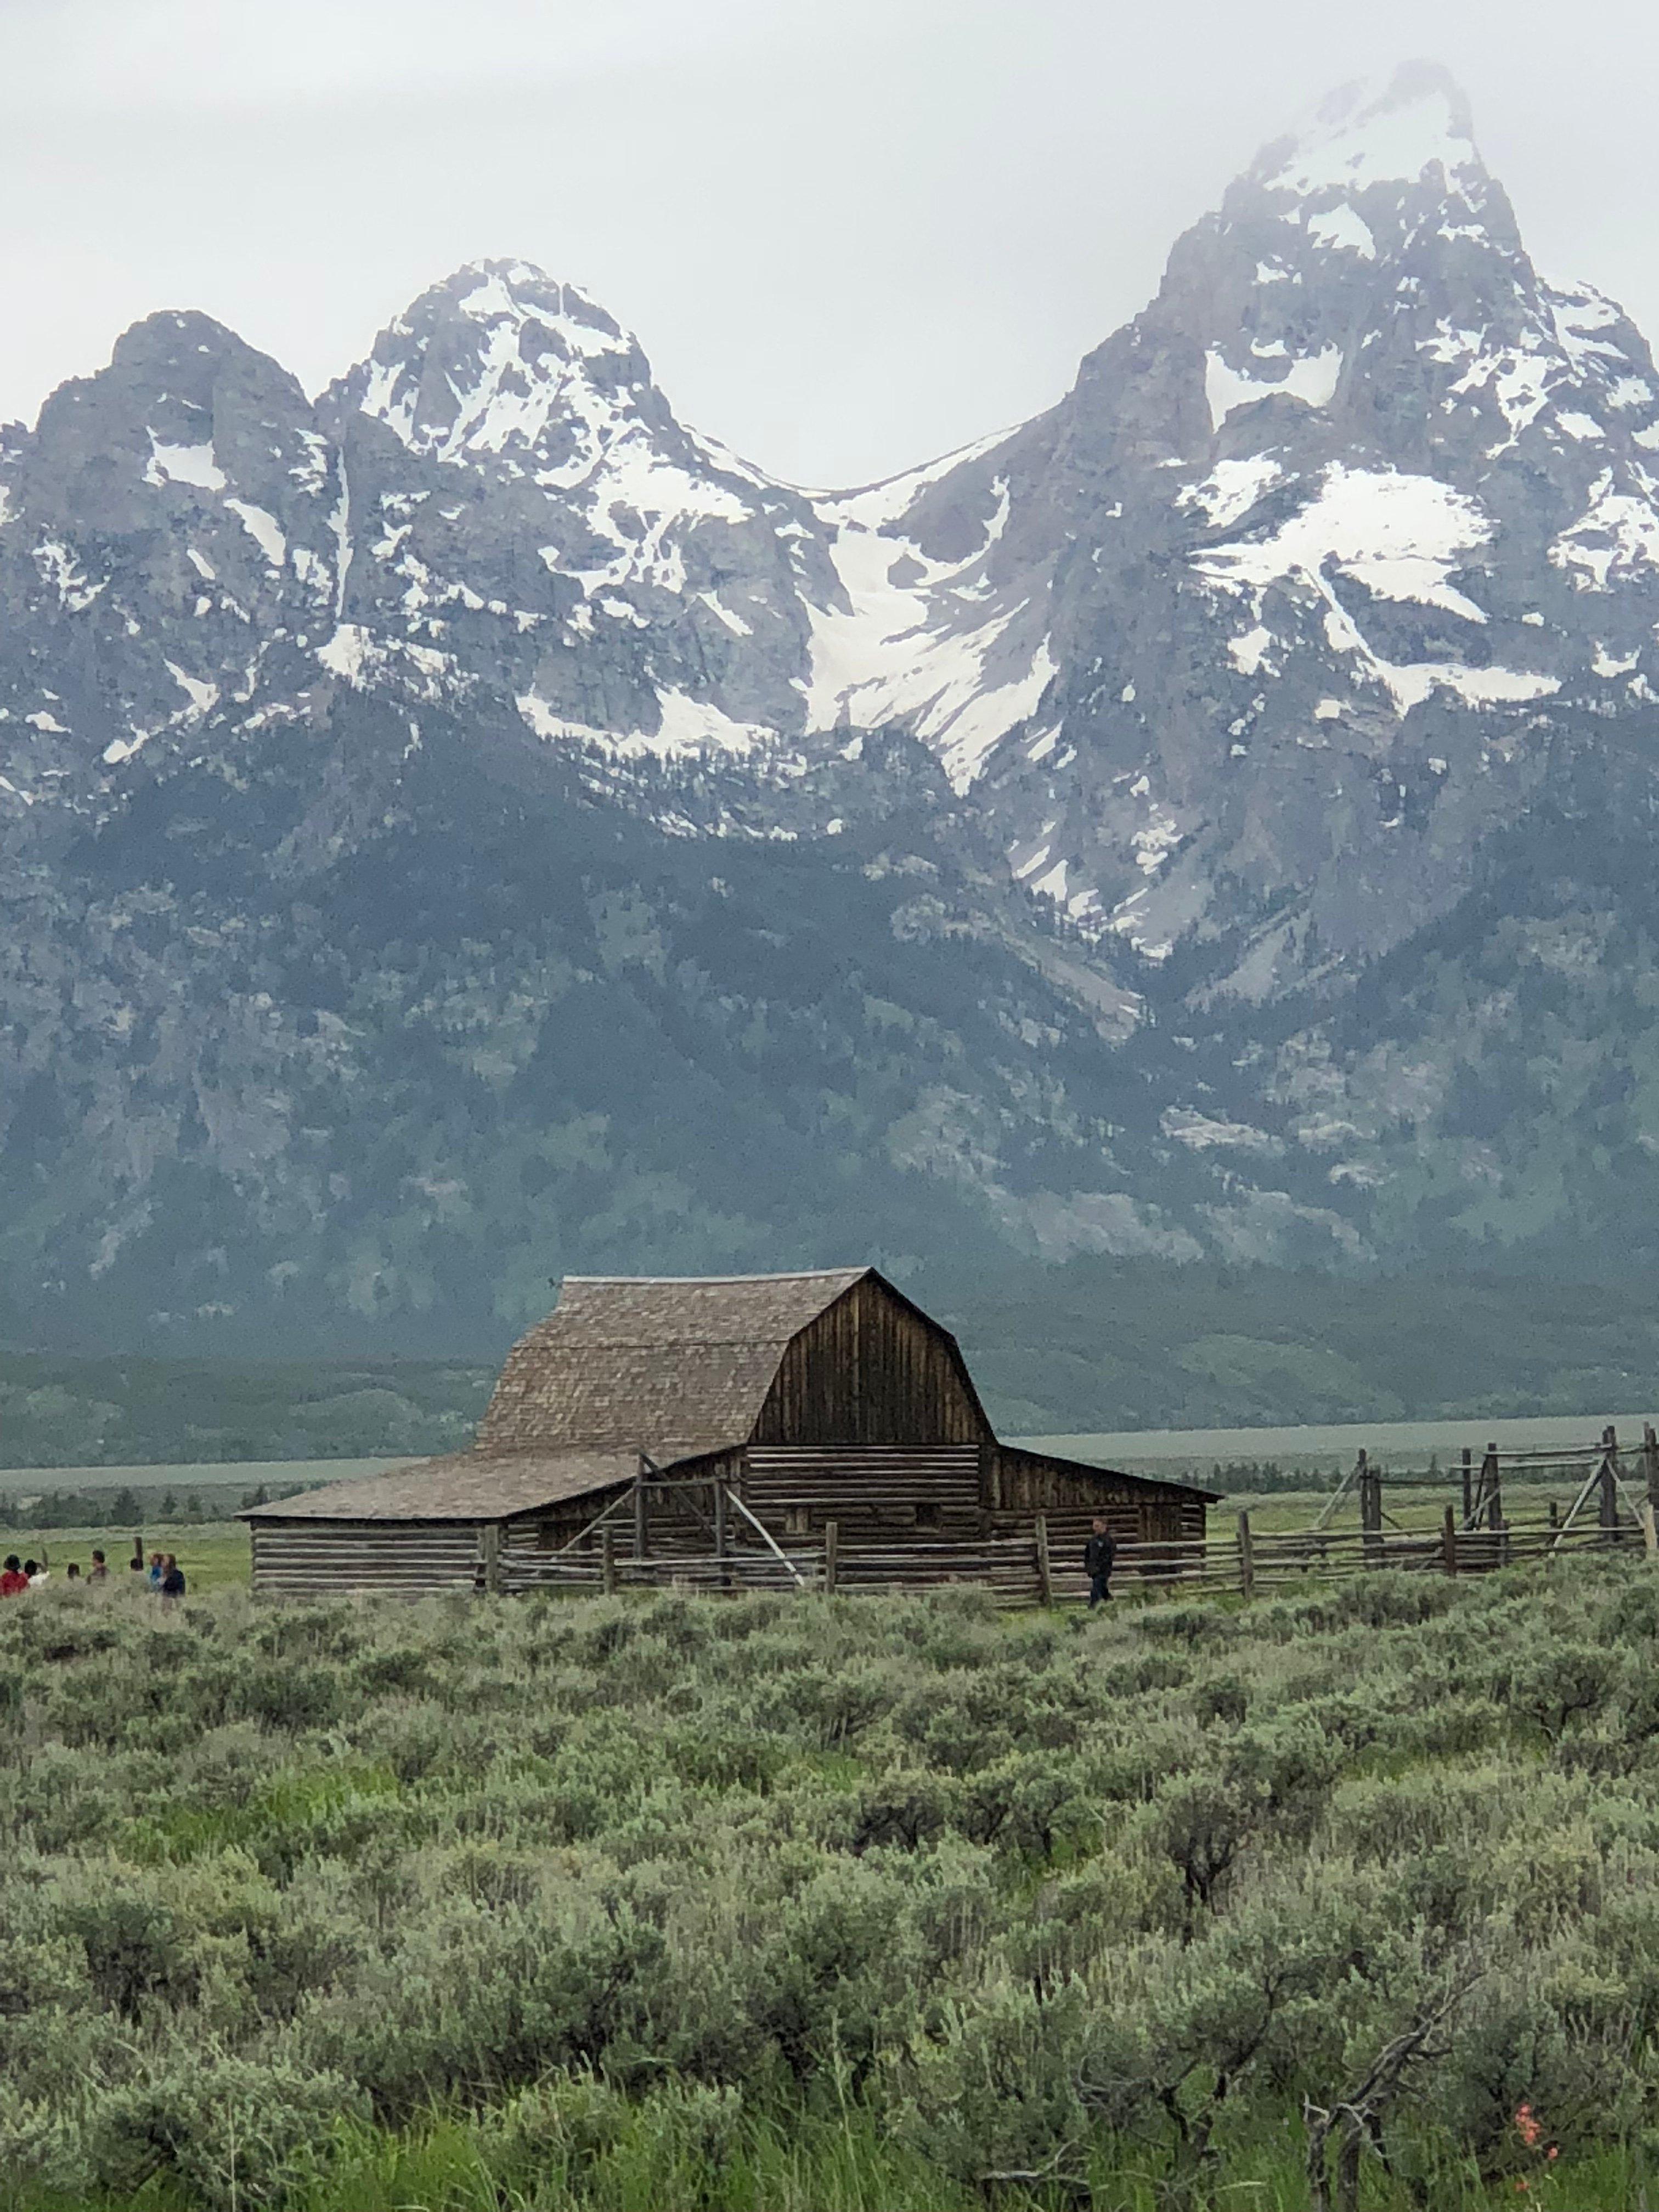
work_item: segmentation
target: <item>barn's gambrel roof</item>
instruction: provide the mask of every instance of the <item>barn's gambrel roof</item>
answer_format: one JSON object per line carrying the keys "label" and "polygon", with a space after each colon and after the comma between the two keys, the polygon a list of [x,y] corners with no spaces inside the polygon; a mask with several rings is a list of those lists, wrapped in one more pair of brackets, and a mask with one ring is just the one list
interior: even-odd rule
{"label": "barn's gambrel roof", "polygon": [[709,1279],[566,1278],[556,1309],[514,1346],[478,1430],[477,1449],[489,1454],[585,1445],[644,1450],[658,1461],[741,1445],[750,1434],[789,1345],[801,1331],[874,1270],[861,1267],[805,1273]]}

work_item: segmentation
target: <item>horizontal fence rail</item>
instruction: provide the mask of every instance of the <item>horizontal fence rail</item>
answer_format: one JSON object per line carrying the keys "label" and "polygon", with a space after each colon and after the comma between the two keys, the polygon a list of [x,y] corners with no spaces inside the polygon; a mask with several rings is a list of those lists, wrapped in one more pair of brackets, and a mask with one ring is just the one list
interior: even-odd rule
{"label": "horizontal fence rail", "polygon": [[[498,1587],[507,1592],[673,1589],[715,1594],[763,1590],[863,1593],[964,1584],[980,1587],[1005,1606],[1081,1601],[1090,1585],[1080,1563],[1070,1558],[1048,1559],[1046,1528],[1040,1521],[1033,1534],[958,1543],[898,1544],[838,1552],[832,1547],[793,1547],[783,1559],[757,1550],[643,1559],[621,1556],[514,1554],[501,1562]],[[1327,1528],[1253,1534],[1243,1513],[1237,1531],[1200,1539],[1119,1542],[1110,1583],[1118,1595],[1176,1589],[1200,1594],[1265,1594],[1387,1571],[1466,1575],[1597,1549],[1653,1550],[1653,1538],[1634,1517],[1610,1526],[1589,1520],[1565,1528],[1553,1521],[1532,1516],[1500,1526],[1406,1532]]]}

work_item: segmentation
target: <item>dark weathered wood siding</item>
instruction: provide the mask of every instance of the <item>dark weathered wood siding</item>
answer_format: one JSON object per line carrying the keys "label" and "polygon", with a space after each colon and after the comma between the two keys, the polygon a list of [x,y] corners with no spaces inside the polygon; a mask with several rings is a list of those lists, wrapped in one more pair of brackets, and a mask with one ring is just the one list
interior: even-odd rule
{"label": "dark weathered wood siding", "polygon": [[992,1434],[958,1351],[946,1333],[878,1279],[866,1276],[808,1324],[788,1346],[752,1431],[751,1443],[760,1446],[979,1443]]}
{"label": "dark weathered wood siding", "polygon": [[475,1587],[481,1548],[478,1528],[468,1522],[410,1523],[307,1520],[286,1522],[263,1519],[250,1522],[252,1588],[257,1594],[303,1596],[362,1590],[412,1595],[446,1589],[471,1589]]}
{"label": "dark weathered wood siding", "polygon": [[1095,1514],[1103,1515],[1118,1542],[1165,1542],[1205,1536],[1206,1508],[1202,1497],[1181,1486],[1129,1478],[1057,1457],[994,1442],[984,1452],[985,1494],[993,1528],[1011,1533],[1030,1528],[1038,1512],[1046,1516],[1055,1568],[1075,1554],[1079,1560]]}
{"label": "dark weathered wood siding", "polygon": [[[627,1493],[622,1489],[613,1489],[556,1503],[503,1522],[501,1540],[503,1554],[514,1551],[544,1553],[558,1552],[579,1538],[578,1549],[584,1552],[600,1545],[600,1534],[584,1534],[609,1505]],[[625,1507],[611,1514],[608,1524],[617,1527],[620,1541],[625,1526],[631,1526]]]}
{"label": "dark weathered wood siding", "polygon": [[896,1538],[943,1541],[977,1536],[981,1533],[980,1448],[976,1443],[945,1443],[929,1447],[878,1445],[799,1448],[754,1446],[747,1452],[741,1490],[745,1503],[782,1543],[791,1537],[820,1542],[826,1522],[836,1522],[841,1546],[850,1552],[862,1543],[884,1544]]}
{"label": "dark weathered wood siding", "polygon": [[[743,1455],[736,1451],[680,1463],[666,1473],[667,1479],[647,1482],[645,1522],[647,1557],[701,1557],[713,1553],[715,1512],[711,1482],[738,1486]],[[545,1556],[572,1547],[572,1557],[588,1558],[602,1550],[605,1529],[613,1531],[613,1547],[619,1560],[634,1559],[636,1528],[631,1485],[599,1492],[516,1516],[503,1524],[503,1552]],[[727,1508],[728,1541],[733,1549],[762,1541],[735,1510]],[[599,1517],[614,1505],[601,1525]]]}

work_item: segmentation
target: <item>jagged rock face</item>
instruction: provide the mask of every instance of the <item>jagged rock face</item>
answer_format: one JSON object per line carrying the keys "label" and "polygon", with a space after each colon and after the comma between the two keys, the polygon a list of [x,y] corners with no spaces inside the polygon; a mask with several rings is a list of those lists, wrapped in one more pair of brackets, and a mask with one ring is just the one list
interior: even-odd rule
{"label": "jagged rock face", "polygon": [[674,758],[716,749],[750,753],[801,732],[805,592],[833,587],[810,504],[682,427],[655,385],[640,344],[583,295],[520,264],[491,263],[431,290],[378,339],[372,356],[326,395],[322,411],[339,444],[354,493],[360,550],[346,608],[368,652],[393,637],[510,700],[544,738]]}
{"label": "jagged rock face", "polygon": [[1659,391],[1646,345],[1610,301],[1540,284],[1521,246],[1507,199],[1480,164],[1458,98],[1437,72],[1405,72],[1380,101],[1339,95],[1301,136],[1273,145],[1174,251],[1158,300],[1086,361],[1076,388],[1054,415],[932,485],[892,529],[926,553],[996,494],[1012,502],[993,562],[1001,599],[1048,605],[1047,656],[1058,671],[1035,715],[985,761],[982,806],[1005,829],[1014,870],[1090,929],[1117,933],[1157,958],[1183,941],[1218,940],[1215,983],[1249,1000],[1295,985],[1317,959],[1373,957],[1468,889],[1481,837],[1525,809],[1549,732],[1580,718],[1615,714],[1647,726],[1659,599]]}
{"label": "jagged rock face", "polygon": [[33,436],[13,436],[4,454],[0,530],[0,769],[7,820],[54,796],[82,802],[155,742],[189,737],[208,723],[257,715],[256,694],[301,688],[318,677],[313,651],[332,635],[349,544],[337,455],[316,429],[304,393],[288,374],[205,316],[167,313],[127,332],[105,373],[62,386],[45,405]]}
{"label": "jagged rock face", "polygon": [[1654,816],[1659,383],[1643,340],[1609,301],[1540,281],[1444,78],[1416,70],[1376,96],[1345,93],[1260,161],[1176,247],[1157,300],[1085,361],[1073,391],[1037,420],[882,485],[821,496],[776,483],[677,419],[636,341],[583,295],[518,263],[480,264],[423,295],[314,405],[282,368],[202,316],[156,315],[0,447],[0,1278],[14,1297],[111,1328],[419,1324],[532,1313],[557,1266],[747,1267],[877,1253],[901,1270],[947,1248],[1346,1261],[1608,1240],[1650,1252],[1659,1090],[1646,837]]}

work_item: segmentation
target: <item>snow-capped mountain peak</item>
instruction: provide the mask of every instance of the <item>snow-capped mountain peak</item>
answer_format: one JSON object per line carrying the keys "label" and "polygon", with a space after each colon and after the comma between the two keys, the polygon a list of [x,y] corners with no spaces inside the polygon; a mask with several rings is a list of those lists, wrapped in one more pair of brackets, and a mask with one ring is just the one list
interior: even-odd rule
{"label": "snow-capped mountain peak", "polygon": [[682,424],[656,384],[640,343],[587,295],[521,261],[474,263],[430,289],[380,334],[369,356],[326,395],[322,408],[348,454],[356,528],[365,556],[352,572],[355,611],[371,634],[389,630],[422,653],[450,657],[457,676],[482,664],[538,737],[606,753],[748,756],[799,731],[803,703],[795,684],[805,588],[832,589],[808,502]]}
{"label": "snow-capped mountain peak", "polygon": [[668,410],[656,399],[648,362],[637,341],[585,294],[520,261],[471,264],[427,292],[380,334],[368,359],[344,381],[340,399],[392,430],[411,453],[454,464],[481,463],[555,487],[580,482],[614,442],[646,420],[657,428]]}
{"label": "snow-capped mountain peak", "polygon": [[1358,81],[1327,95],[1301,126],[1265,149],[1248,173],[1249,181],[1277,192],[1308,196],[1361,192],[1378,185],[1416,185],[1436,173],[1443,189],[1480,181],[1486,173],[1474,143],[1467,100],[1450,76],[1437,64],[1417,62],[1404,64],[1381,89]]}
{"label": "snow-capped mountain peak", "polygon": [[[996,486],[1012,489],[987,556],[982,623],[1013,607],[1026,625],[1039,608],[1049,682],[974,757],[1015,875],[1086,927],[1120,935],[1153,957],[1214,933],[1218,898],[1237,916],[1242,885],[1280,919],[1224,986],[1257,996],[1301,971],[1306,928],[1335,948],[1385,943],[1460,881],[1405,856],[1474,839],[1470,825],[1519,804],[1547,713],[1615,714],[1659,693],[1654,622],[1659,615],[1659,386],[1644,343],[1612,301],[1540,283],[1504,194],[1480,161],[1464,101],[1443,71],[1413,64],[1378,93],[1350,87],[1269,149],[1174,248],[1156,301],[1088,359],[1068,400],[989,454],[927,486],[911,515],[883,525],[887,537],[921,541],[927,513],[990,518]],[[1356,896],[1353,871],[1382,842],[1378,879],[1412,875],[1413,900],[1394,912]],[[963,705],[984,725],[997,689],[988,654]],[[912,586],[958,580],[913,562],[902,573]]]}

